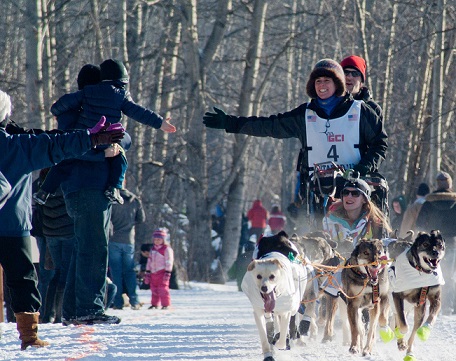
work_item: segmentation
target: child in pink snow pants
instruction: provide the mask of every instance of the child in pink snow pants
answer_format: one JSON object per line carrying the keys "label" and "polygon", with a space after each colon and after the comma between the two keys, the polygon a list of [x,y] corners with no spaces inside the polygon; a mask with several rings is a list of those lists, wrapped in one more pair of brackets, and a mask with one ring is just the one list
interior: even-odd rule
{"label": "child in pink snow pants", "polygon": [[164,242],[167,237],[167,233],[166,229],[161,228],[154,231],[153,236],[153,245],[150,251],[146,267],[146,272],[152,294],[151,301],[151,305],[148,309],[157,308],[161,305],[163,309],[167,309],[170,305],[170,298],[169,283],[173,266],[174,257],[172,248]]}

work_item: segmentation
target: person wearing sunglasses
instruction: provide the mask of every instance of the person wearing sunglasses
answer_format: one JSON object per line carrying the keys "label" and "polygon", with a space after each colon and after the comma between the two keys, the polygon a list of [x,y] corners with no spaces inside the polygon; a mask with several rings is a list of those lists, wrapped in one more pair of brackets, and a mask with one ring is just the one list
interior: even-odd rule
{"label": "person wearing sunglasses", "polygon": [[366,78],[366,63],[363,58],[355,55],[350,55],[342,60],[340,63],[344,71],[345,77],[345,83],[347,91],[352,95],[354,99],[363,101],[373,109],[383,122],[383,116],[382,109],[379,104],[374,101],[370,92],[367,86],[365,86]]}
{"label": "person wearing sunglasses", "polygon": [[353,242],[353,249],[357,243],[361,238],[382,238],[383,230],[391,233],[391,228],[386,217],[383,213],[371,200],[371,190],[367,182],[358,178],[349,180],[345,183],[341,192],[341,199],[331,205],[327,214],[323,220],[323,229],[331,235],[332,239],[337,241],[348,240]]}

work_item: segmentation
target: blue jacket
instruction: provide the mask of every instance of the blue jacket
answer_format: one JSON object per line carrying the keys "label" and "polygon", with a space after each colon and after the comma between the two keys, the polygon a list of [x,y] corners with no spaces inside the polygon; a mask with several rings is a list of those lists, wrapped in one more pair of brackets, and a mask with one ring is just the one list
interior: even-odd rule
{"label": "blue jacket", "polygon": [[163,119],[161,116],[148,109],[137,104],[133,101],[129,92],[122,88],[117,87],[113,81],[104,81],[95,85],[87,85],[83,89],[76,92],[63,95],[57,102],[52,105],[51,112],[53,115],[58,116],[70,110],[78,110],[82,108],[78,122],[78,126],[86,128],[93,127],[100,119],[103,114],[107,119],[107,121],[112,123],[121,122],[122,118],[122,113],[131,118],[145,125],[158,129],[162,126]]}
{"label": "blue jacket", "polygon": [[4,128],[0,128],[0,169],[10,184],[12,188],[10,197],[0,212],[0,237],[24,237],[30,235],[32,211],[31,207],[32,179],[31,172],[37,170],[52,166],[64,159],[78,156],[92,148],[88,131],[76,131],[72,133],[58,134],[41,134],[37,135],[23,134],[9,135]]}

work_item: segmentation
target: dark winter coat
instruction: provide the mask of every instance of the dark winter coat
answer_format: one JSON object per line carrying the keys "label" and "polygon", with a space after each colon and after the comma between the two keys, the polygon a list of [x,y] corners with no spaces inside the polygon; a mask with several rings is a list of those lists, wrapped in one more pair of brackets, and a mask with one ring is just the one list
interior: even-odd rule
{"label": "dark winter coat", "polygon": [[8,198],[10,194],[11,190],[11,186],[7,180],[4,176],[3,173],[0,172],[0,209],[1,209]]}
{"label": "dark winter coat", "polygon": [[87,85],[83,89],[76,92],[63,95],[59,100],[52,105],[51,112],[53,115],[58,116],[71,110],[81,110],[77,126],[87,128],[92,127],[100,120],[101,116],[105,116],[108,122],[114,123],[122,121],[122,113],[131,118],[143,124],[159,129],[162,124],[163,118],[152,111],[137,104],[133,101],[129,92],[122,88],[117,87],[114,81],[104,81],[95,85]]}
{"label": "dark winter coat", "polygon": [[31,207],[32,183],[32,176],[30,172],[49,167],[67,158],[77,157],[91,148],[91,141],[87,131],[78,131],[66,134],[47,134],[33,135],[25,134],[9,135],[4,128],[0,128],[0,170],[11,185],[13,189],[10,197],[0,212],[0,237],[25,237],[30,236],[32,211]]}
{"label": "dark winter coat", "polygon": [[66,238],[74,237],[74,220],[68,215],[65,202],[61,188],[59,187],[57,191],[49,196],[46,202],[42,207],[42,214],[43,212],[42,223],[43,233],[45,237]]}
{"label": "dark winter coat", "polygon": [[[226,132],[231,133],[237,133],[263,137],[269,137],[281,139],[290,138],[297,138],[301,141],[302,147],[305,149],[307,145],[306,134],[306,121],[305,116],[307,107],[317,113],[319,117],[331,120],[341,117],[348,112],[354,101],[352,96],[347,93],[344,98],[336,107],[329,117],[313,98],[310,103],[305,103],[292,110],[267,117],[259,117],[255,116],[245,117],[240,117],[229,115],[226,123]],[[385,158],[387,147],[387,135],[383,127],[383,123],[374,110],[364,103],[361,104],[360,124],[359,128],[360,140],[359,148],[361,156],[361,160],[359,164],[368,167],[370,173],[377,172],[381,163]]]}
{"label": "dark winter coat", "polygon": [[110,241],[115,242],[135,245],[135,225],[145,222],[145,213],[140,199],[133,193],[125,189],[121,189],[120,193],[124,200],[124,205],[114,204],[112,208],[111,223],[111,234]]}
{"label": "dark winter coat", "polygon": [[446,241],[447,247],[455,247],[454,241],[456,238],[456,193],[449,190],[439,190],[427,195],[426,200],[421,209],[416,222],[416,229],[419,231],[424,231],[429,233],[432,230],[440,230],[442,235]]}
{"label": "dark winter coat", "polygon": [[355,100],[361,100],[363,101],[371,107],[380,118],[383,122],[383,114],[382,109],[379,104],[374,101],[372,97],[368,88],[364,86],[360,89],[360,90],[356,95],[352,95]]}

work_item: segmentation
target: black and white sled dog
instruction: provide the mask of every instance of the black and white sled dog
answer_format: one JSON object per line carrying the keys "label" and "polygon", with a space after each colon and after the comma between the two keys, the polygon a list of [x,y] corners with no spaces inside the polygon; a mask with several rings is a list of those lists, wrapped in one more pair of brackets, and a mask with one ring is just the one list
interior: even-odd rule
{"label": "black and white sled dog", "polygon": [[249,265],[241,285],[243,291],[249,299],[253,308],[255,321],[258,329],[264,361],[274,361],[273,352],[272,338],[268,336],[267,323],[271,325],[273,316],[278,326],[278,338],[274,345],[279,349],[287,349],[287,339],[289,332],[290,318],[298,312],[305,289],[307,280],[305,268],[300,263],[292,260],[298,256],[298,250],[288,238],[287,234],[283,231],[274,236],[261,238],[257,246],[256,257]]}
{"label": "black and white sled dog", "polygon": [[[389,275],[395,312],[395,334],[399,350],[406,350],[408,359],[415,360],[413,353],[413,343],[416,334],[423,341],[427,340],[441,307],[441,287],[445,282],[439,265],[445,254],[445,242],[438,230],[434,230],[430,233],[420,232],[412,245],[397,257],[389,270]],[[414,308],[414,325],[408,340],[404,339],[409,329],[407,322],[406,309],[407,303]],[[426,312],[426,304],[428,300],[430,306],[427,319],[424,323]]]}

